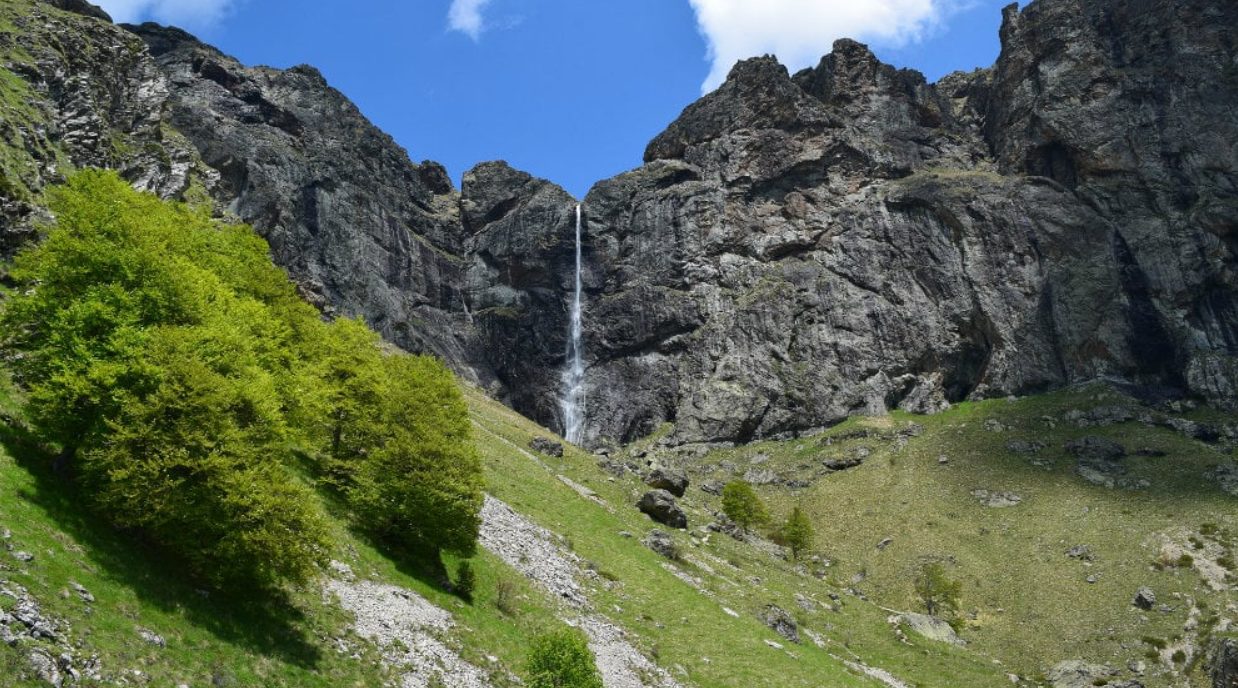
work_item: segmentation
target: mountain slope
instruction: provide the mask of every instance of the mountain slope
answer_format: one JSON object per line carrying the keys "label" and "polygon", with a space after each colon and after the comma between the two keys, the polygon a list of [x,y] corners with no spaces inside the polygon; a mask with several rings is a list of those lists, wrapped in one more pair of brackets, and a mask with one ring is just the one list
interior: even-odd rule
{"label": "mountain slope", "polygon": [[[69,652],[75,670],[111,678],[141,670],[148,681],[196,685],[217,679],[225,685],[380,685],[412,674],[421,683],[445,667],[446,686],[480,675],[500,686],[521,673],[526,636],[565,621],[584,625],[610,672],[607,685],[757,686],[840,685],[994,686],[1017,674],[1022,685],[1046,685],[1055,665],[1071,659],[1114,669],[1109,681],[1137,679],[1145,686],[1208,685],[1209,649],[1238,623],[1233,588],[1237,522],[1231,507],[1233,427],[1209,418],[1203,408],[1185,415],[1222,432],[1221,444],[1205,444],[1168,427],[1144,426],[1140,415],[1159,423],[1183,414],[1150,409],[1101,387],[1044,397],[966,405],[937,416],[857,419],[819,437],[712,451],[669,447],[656,439],[603,461],[568,447],[562,459],[526,448],[543,430],[475,390],[468,393],[488,481],[477,596],[469,605],[444,592],[436,575],[380,552],[338,523],[335,569],[316,587],[256,606],[256,599],[202,596],[153,553],[93,523],[40,465],[37,451],[9,424],[0,469],[0,527],[11,533],[0,559],[0,588],[31,598],[56,630],[56,640],[30,638],[25,625],[8,619],[20,639],[0,650],[7,667],[30,675],[29,656]],[[797,503],[813,515],[818,535],[808,558],[795,563],[769,542],[709,529],[718,501],[702,487],[735,474],[755,479],[777,518]],[[962,582],[962,648],[929,640],[888,621],[895,610],[917,611],[911,580],[925,560],[940,561]],[[689,466],[688,531],[670,533],[679,557],[666,559],[642,544],[655,524],[634,508],[644,468]],[[1131,488],[1106,488],[1085,481],[1061,446],[1083,435],[1115,436],[1131,449],[1165,451],[1165,455],[1126,458]],[[800,638],[797,645],[763,625],[770,604],[786,611]],[[458,661],[419,663],[397,637],[415,649],[444,640]],[[865,453],[857,468],[823,472],[823,461]],[[1151,612],[1131,606],[1135,591],[1150,586],[1159,600]],[[450,626],[424,628],[431,604],[455,617]],[[1013,507],[972,493],[1015,494]],[[17,615],[18,600],[2,592],[4,611]]]}

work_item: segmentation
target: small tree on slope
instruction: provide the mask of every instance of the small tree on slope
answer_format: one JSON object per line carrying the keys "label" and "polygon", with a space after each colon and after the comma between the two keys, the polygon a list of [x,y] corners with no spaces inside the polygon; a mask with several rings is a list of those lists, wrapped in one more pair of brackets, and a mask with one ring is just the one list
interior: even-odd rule
{"label": "small tree on slope", "polygon": [[722,493],[722,503],[724,514],[742,528],[748,531],[751,527],[768,521],[768,513],[765,506],[749,483],[742,480],[734,480],[725,486]]}
{"label": "small tree on slope", "polygon": [[793,558],[798,559],[801,552],[811,547],[814,537],[814,531],[811,521],[797,505],[788,516],[780,531],[781,538],[792,551]]}

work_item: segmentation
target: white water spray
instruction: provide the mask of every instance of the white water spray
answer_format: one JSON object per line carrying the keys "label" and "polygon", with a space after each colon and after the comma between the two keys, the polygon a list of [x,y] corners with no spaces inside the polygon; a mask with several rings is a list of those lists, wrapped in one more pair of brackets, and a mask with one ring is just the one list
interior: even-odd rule
{"label": "white water spray", "polygon": [[570,313],[569,333],[566,352],[566,365],[562,377],[563,392],[560,401],[564,431],[564,438],[570,443],[579,444],[582,439],[585,403],[582,328],[581,244],[582,211],[578,203],[575,209],[575,257],[574,290]]}

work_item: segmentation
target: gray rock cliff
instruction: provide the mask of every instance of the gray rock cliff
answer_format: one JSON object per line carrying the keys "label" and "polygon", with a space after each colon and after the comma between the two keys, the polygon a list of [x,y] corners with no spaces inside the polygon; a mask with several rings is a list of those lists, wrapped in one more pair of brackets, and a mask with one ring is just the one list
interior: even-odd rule
{"label": "gray rock cliff", "polygon": [[[598,183],[583,199],[587,444],[631,440],[673,421],[672,442],[739,442],[812,430],[853,414],[898,408],[930,413],[962,399],[1035,392],[1102,377],[1233,406],[1238,389],[1238,6],[1218,0],[1037,0],[1003,11],[1001,54],[995,66],[927,83],[921,74],[883,64],[859,42],[840,40],[816,67],[792,74],[770,57],[741,61],[719,89],[696,102],[648,145],[642,167]],[[434,353],[524,414],[555,427],[574,265],[574,198],[555,185],[497,162],[470,169],[458,191],[440,164],[415,161],[312,68],[247,67],[178,30],[149,25],[116,28],[84,2],[15,0],[10,9],[25,30],[0,34],[1,53],[30,107],[4,110],[9,148],[0,196],[0,247],[7,253],[27,237],[38,210],[35,192],[71,165],[115,166],[138,185],[172,198],[208,193],[219,211],[249,221],[270,243],[273,255],[324,313],[360,316],[401,347]]]}

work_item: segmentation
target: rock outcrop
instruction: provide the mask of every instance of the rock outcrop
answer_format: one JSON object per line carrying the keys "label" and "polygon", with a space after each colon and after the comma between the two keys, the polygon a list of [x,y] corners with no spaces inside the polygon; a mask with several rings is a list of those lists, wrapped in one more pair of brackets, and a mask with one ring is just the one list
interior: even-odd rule
{"label": "rock outcrop", "polygon": [[[667,444],[697,441],[741,442],[824,427],[849,414],[903,409],[932,413],[959,399],[1038,392],[1083,380],[1113,378],[1233,406],[1238,394],[1238,98],[1237,5],[1209,0],[1129,3],[1116,0],[1038,0],[1003,12],[1001,56],[993,67],[928,82],[918,73],[881,64],[864,45],[844,39],[815,67],[793,75],[768,56],[740,62],[720,88],[692,105],[647,147],[642,167],[598,183],[583,200],[587,445],[632,440],[673,421]],[[497,162],[467,171],[458,191],[440,164],[414,161],[311,68],[247,67],[180,31],[147,24],[119,29],[79,0],[14,0],[5,7],[20,30],[0,34],[2,57],[32,107],[5,111],[6,140],[25,157],[7,156],[0,206],[0,247],[5,253],[29,236],[37,189],[60,177],[64,163],[116,167],[139,186],[173,198],[212,198],[218,212],[249,221],[269,241],[273,255],[324,313],[360,316],[400,347],[433,353],[526,415],[555,428],[572,282],[575,200],[561,188]]]}
{"label": "rock outcrop", "polygon": [[591,428],[596,437],[630,438],[671,420],[675,439],[744,441],[827,424],[851,413],[902,407],[924,412],[964,398],[1027,393],[1103,376],[1180,389],[1219,403],[1232,403],[1238,383],[1238,242],[1235,238],[1238,121],[1233,114],[1235,48],[1225,37],[1238,25],[1238,9],[1217,2],[1127,3],[1075,0],[1039,0],[1021,11],[1005,9],[1002,54],[994,67],[928,84],[917,73],[882,65],[862,44],[843,40],[817,67],[792,75],[770,57],[739,63],[722,86],[692,106],[646,149],[646,166],[595,186],[585,201],[594,277],[587,309]]}
{"label": "rock outcrop", "polygon": [[46,185],[60,181],[71,165],[115,168],[138,188],[168,196],[181,196],[195,183],[204,190],[213,184],[214,171],[201,163],[194,147],[172,128],[166,127],[164,106],[170,86],[139,38],[113,25],[105,13],[83,0],[57,0],[46,3],[30,0],[8,0],[0,8],[0,67],[12,78],[0,79],[0,256],[9,256],[17,247],[34,236],[37,222],[43,217],[38,195]]}

